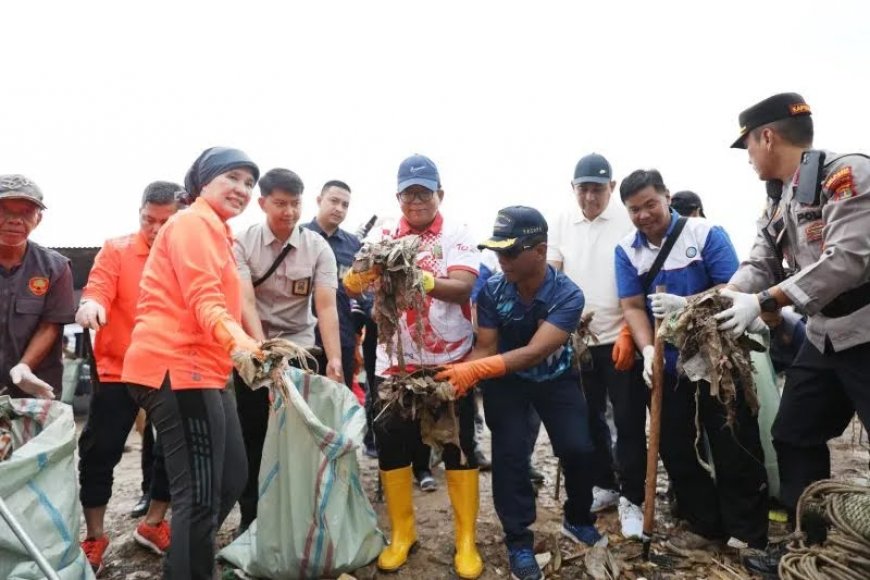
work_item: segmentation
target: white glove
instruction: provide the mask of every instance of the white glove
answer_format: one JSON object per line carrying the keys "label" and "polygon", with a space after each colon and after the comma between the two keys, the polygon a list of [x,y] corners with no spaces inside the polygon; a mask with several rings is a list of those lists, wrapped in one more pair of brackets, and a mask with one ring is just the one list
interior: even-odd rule
{"label": "white glove", "polygon": [[655,349],[653,345],[647,345],[642,350],[644,368],[643,369],[643,378],[648,387],[652,389],[653,364]]}
{"label": "white glove", "polygon": [[27,364],[23,363],[19,363],[10,369],[9,374],[13,384],[21,390],[28,394],[40,399],[54,399],[54,393],[52,387],[47,383],[40,379],[35,375]]}
{"label": "white glove", "polygon": [[106,323],[106,313],[105,309],[101,304],[94,300],[86,300],[81,303],[75,317],[75,321],[84,328],[88,328],[96,330]]}
{"label": "white glove", "polygon": [[720,321],[718,329],[722,331],[730,330],[734,336],[740,336],[755,319],[761,314],[761,310],[758,298],[755,294],[742,293],[724,289],[720,291],[720,295],[733,300],[733,306],[715,315],[714,318]]}
{"label": "white glove", "polygon": [[687,303],[686,298],[676,295],[664,293],[655,293],[648,296],[651,301],[651,305],[653,316],[658,319],[663,319],[673,312],[683,309]]}
{"label": "white glove", "polygon": [[753,334],[767,334],[768,330],[767,324],[759,317],[755,318],[747,328],[746,331]]}

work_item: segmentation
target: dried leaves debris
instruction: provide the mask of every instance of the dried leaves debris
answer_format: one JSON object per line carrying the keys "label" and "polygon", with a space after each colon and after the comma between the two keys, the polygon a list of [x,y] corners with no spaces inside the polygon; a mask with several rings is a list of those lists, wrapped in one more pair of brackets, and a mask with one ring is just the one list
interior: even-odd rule
{"label": "dried leaves debris", "polygon": [[242,379],[253,389],[274,385],[279,386],[283,385],[283,380],[279,377],[290,361],[296,361],[299,367],[306,371],[311,371],[310,363],[316,364],[308,350],[287,339],[278,338],[264,341],[261,346],[263,358],[237,354],[233,355],[234,365]]}
{"label": "dried leaves debris", "polygon": [[662,324],[659,332],[663,338],[677,347],[680,353],[678,370],[693,381],[703,380],[710,383],[710,394],[718,399],[725,409],[728,426],[732,425],[735,419],[738,388],[742,388],[746,402],[754,416],[759,407],[753,376],[753,369],[750,356],[750,350],[764,351],[765,347],[746,335],[735,337],[728,331],[720,331],[714,315],[730,307],[731,301],[713,290],[688,299],[686,308],[673,314]]}
{"label": "dried leaves debris", "polygon": [[401,341],[395,339],[401,320],[407,310],[416,310],[417,336],[423,335],[422,314],[424,299],[422,271],[416,264],[420,241],[417,235],[410,235],[395,240],[387,239],[376,242],[364,244],[355,257],[353,267],[356,272],[363,272],[378,268],[380,272],[379,282],[375,291],[373,318],[378,326],[378,342],[386,346],[388,355],[392,359],[394,343],[396,345],[399,367],[405,368],[404,354]]}
{"label": "dried leaves debris", "polygon": [[571,340],[573,351],[573,360],[575,365],[578,369],[584,364],[591,362],[592,358],[590,347],[599,344],[600,340],[590,329],[590,325],[595,313],[591,311],[582,315],[576,330],[571,335]]}
{"label": "dried leaves debris", "polygon": [[[373,318],[378,327],[378,342],[384,345],[391,360],[395,354],[399,369],[407,369],[402,341],[397,337],[402,319],[409,310],[415,311],[416,330],[413,334],[417,342],[424,336],[423,319],[424,294],[423,285],[423,272],[416,264],[421,241],[418,236],[410,235],[395,240],[387,239],[365,244],[355,257],[354,270],[361,272],[376,268],[381,272],[374,293]],[[394,417],[404,420],[420,420],[422,440],[437,451],[447,444],[459,445],[458,417],[455,410],[453,389],[449,382],[436,381],[433,376],[438,369],[422,369],[412,373],[402,373],[386,379],[379,387],[380,410],[376,420],[387,421]],[[415,346],[422,353],[422,345],[419,341]]]}

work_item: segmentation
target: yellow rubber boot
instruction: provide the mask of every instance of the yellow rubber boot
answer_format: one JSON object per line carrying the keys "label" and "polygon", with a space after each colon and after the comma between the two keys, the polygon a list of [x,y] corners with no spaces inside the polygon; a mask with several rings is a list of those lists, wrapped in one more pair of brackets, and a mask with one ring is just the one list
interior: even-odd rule
{"label": "yellow rubber boot", "polygon": [[464,579],[476,579],[482,574],[484,566],[482,559],[476,546],[476,522],[478,514],[479,500],[479,469],[469,469],[467,470],[449,470],[445,471],[448,487],[448,491],[454,513],[455,537],[455,548],[454,565],[457,575]]}
{"label": "yellow rubber boot", "polygon": [[412,499],[413,476],[411,466],[380,472],[391,528],[391,535],[390,544],[383,549],[378,558],[378,568],[383,571],[395,571],[406,563],[408,554],[415,545],[417,540]]}

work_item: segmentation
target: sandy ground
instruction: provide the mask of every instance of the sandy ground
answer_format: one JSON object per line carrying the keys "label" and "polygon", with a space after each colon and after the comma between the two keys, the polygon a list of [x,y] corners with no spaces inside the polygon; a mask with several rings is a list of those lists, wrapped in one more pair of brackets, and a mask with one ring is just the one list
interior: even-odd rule
{"label": "sandy ground", "polygon": [[[114,494],[107,515],[107,528],[112,539],[112,546],[102,578],[126,580],[161,577],[161,560],[132,542],[132,533],[137,522],[129,517],[129,512],[139,496],[141,473],[139,465],[140,438],[134,431],[128,441],[128,448],[115,472]],[[433,580],[452,578],[452,515],[441,468],[434,472],[440,488],[432,493],[414,492],[420,547],[401,571],[391,574],[378,573],[373,564],[353,573],[359,580],[379,578]],[[749,578],[740,570],[738,553],[730,548],[699,560],[677,559],[665,567],[642,562],[641,543],[624,541],[619,534],[619,522],[615,509],[600,515],[597,525],[599,530],[608,534],[611,552],[622,565],[622,578],[632,579],[683,578]],[[535,454],[535,463],[547,476],[547,482],[540,490],[538,501],[538,520],[535,525],[537,550],[555,556],[545,577],[555,580],[589,578],[584,563],[587,550],[560,538],[561,511],[554,495],[557,464],[543,430]],[[478,544],[486,565],[482,580],[509,579],[506,552],[502,543],[501,529],[493,508],[491,497],[491,474],[482,472],[478,534]],[[833,442],[834,472],[837,477],[868,484],[868,460],[866,434],[862,441],[859,428],[849,428],[844,435]],[[660,468],[657,504],[657,538],[653,545],[653,553],[662,551],[661,544],[674,525],[665,495],[667,477]],[[360,454],[359,458],[363,481],[370,498],[374,500],[377,482],[377,462]],[[239,521],[237,508],[229,517],[218,535],[221,545],[228,543]],[[389,530],[383,503],[374,503],[383,530]],[[783,533],[781,527],[772,524],[771,534]],[[559,570],[553,570],[556,559],[561,559]]]}

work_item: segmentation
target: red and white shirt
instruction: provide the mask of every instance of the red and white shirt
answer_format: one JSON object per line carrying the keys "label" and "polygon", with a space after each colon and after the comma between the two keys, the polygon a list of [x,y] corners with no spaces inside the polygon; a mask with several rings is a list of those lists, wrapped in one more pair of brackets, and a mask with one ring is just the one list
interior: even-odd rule
{"label": "red and white shirt", "polygon": [[[397,338],[401,340],[406,364],[415,367],[436,366],[462,360],[472,348],[473,332],[470,301],[463,304],[449,303],[426,295],[422,312],[422,350],[415,344],[418,340],[417,315],[413,310],[406,311],[400,322]],[[461,270],[477,275],[480,262],[480,254],[476,247],[476,243],[466,225],[446,220],[438,213],[432,224],[423,232],[414,231],[403,217],[397,224],[386,224],[375,229],[366,241],[377,242],[386,239],[398,239],[411,234],[419,234],[421,241],[417,257],[417,266],[439,278],[447,278],[450,272]],[[397,349],[394,341],[392,360],[387,355],[386,345],[378,344],[376,374],[383,377],[398,371]]]}

